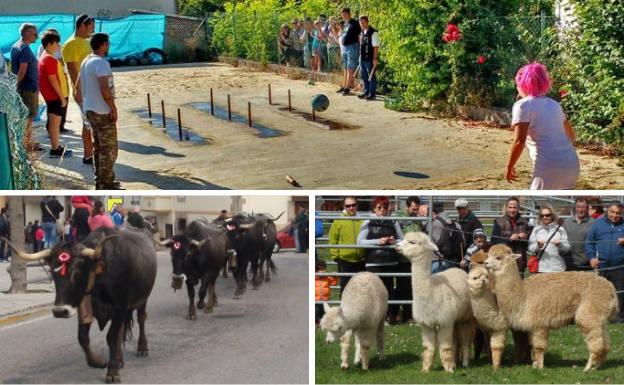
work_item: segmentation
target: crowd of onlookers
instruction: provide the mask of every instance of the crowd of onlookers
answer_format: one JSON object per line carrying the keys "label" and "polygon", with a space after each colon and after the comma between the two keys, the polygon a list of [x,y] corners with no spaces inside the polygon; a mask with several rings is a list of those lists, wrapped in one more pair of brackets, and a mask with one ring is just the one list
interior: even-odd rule
{"label": "crowd of onlookers", "polygon": [[[492,244],[507,244],[514,253],[521,256],[517,261],[521,275],[548,273],[579,270],[595,271],[613,283],[618,294],[621,312],[613,322],[624,323],[624,232],[623,205],[619,202],[602,203],[599,199],[580,197],[575,198],[573,214],[564,220],[560,219],[556,210],[549,204],[542,204],[537,210],[535,218],[527,218],[521,214],[521,203],[517,197],[509,197],[505,202],[502,215],[494,220],[490,237],[482,223],[469,206],[468,200],[463,198],[454,201],[457,216],[450,216],[442,202],[434,202],[431,208],[432,223],[418,218],[412,221],[392,220],[388,216],[411,217],[427,217],[429,208],[422,205],[418,197],[408,197],[405,210],[392,212],[394,206],[386,196],[374,197],[371,205],[372,217],[367,220],[338,219],[332,222],[328,236],[330,245],[362,245],[385,246],[397,244],[406,232],[425,231],[438,247],[438,259],[432,263],[432,274],[454,267],[469,269],[471,258],[478,250],[487,251]],[[411,273],[411,263],[393,248],[368,248],[330,248],[330,257],[336,262],[338,273],[354,273],[365,271],[387,273]],[[388,290],[390,300],[411,300],[411,277],[381,277]],[[387,321],[391,324],[411,321],[411,309],[409,305],[390,304]],[[329,287],[336,282],[326,277],[317,277],[316,301],[329,299]],[[342,216],[346,217],[359,215],[357,197],[349,196],[344,198]],[[339,276],[341,294],[351,276]],[[317,260],[317,271],[324,271],[325,263]],[[317,307],[317,321],[322,313],[321,307]]]}
{"label": "crowd of onlookers", "polygon": [[347,96],[355,86],[355,75],[358,68],[363,85],[362,93],[358,96],[364,99],[375,100],[376,94],[376,68],[378,64],[378,59],[380,43],[379,34],[369,23],[369,18],[365,15],[360,15],[358,20],[352,19],[350,8],[344,8],[341,12],[341,17],[320,15],[314,20],[308,17],[302,19],[294,18],[290,24],[282,24],[278,36],[278,43],[281,63],[291,66],[305,67],[311,71],[310,84],[314,84],[317,79],[318,73],[322,71],[328,72],[342,68],[344,72],[344,79],[343,86],[337,92]]}
{"label": "crowd of onlookers", "polygon": [[[101,227],[115,228],[130,227],[142,229],[147,229],[151,234],[158,230],[155,218],[143,218],[138,208],[128,211],[118,204],[113,205],[108,213],[104,205],[98,198],[87,196],[75,196],[71,197],[72,214],[61,223],[60,214],[65,211],[64,205],[53,196],[46,196],[40,201],[41,217],[29,222],[24,228],[25,247],[27,252],[36,252],[53,247],[60,242],[79,242],[88,236],[94,230]],[[10,222],[6,215],[7,208],[2,207],[0,217],[0,237],[10,238]],[[10,249],[5,241],[0,241],[0,262],[8,262],[10,254]]]}
{"label": "crowd of onlookers", "polygon": [[[50,143],[49,156],[52,158],[71,157],[74,152],[61,144],[61,134],[71,131],[65,127],[70,94],[80,109],[82,118],[81,131],[83,146],[83,154],[82,163],[95,170],[96,189],[120,189],[120,184],[115,179],[113,167],[117,157],[118,146],[117,139],[117,112],[112,71],[106,58],[111,44],[106,33],[94,33],[95,21],[92,17],[84,14],[76,17],[75,32],[71,37],[61,36],[56,29],[47,29],[39,35],[35,25],[26,23],[21,25],[17,42],[10,49],[10,69],[17,79],[17,91],[28,111],[28,119],[23,144],[29,152],[44,151],[38,142],[33,138],[32,131],[33,120],[39,116],[39,95],[43,97],[47,112],[46,128]],[[40,38],[42,44],[36,55],[30,46]],[[1,59],[0,75],[6,70],[4,60]]]}

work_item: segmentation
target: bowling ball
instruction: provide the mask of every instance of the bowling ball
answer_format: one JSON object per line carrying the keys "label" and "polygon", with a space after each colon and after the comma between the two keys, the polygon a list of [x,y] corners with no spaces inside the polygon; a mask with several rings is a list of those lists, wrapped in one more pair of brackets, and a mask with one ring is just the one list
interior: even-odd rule
{"label": "bowling ball", "polygon": [[318,112],[322,112],[328,109],[329,105],[329,98],[325,95],[321,94],[317,94],[319,95],[316,95],[312,98],[311,105],[314,111]]}

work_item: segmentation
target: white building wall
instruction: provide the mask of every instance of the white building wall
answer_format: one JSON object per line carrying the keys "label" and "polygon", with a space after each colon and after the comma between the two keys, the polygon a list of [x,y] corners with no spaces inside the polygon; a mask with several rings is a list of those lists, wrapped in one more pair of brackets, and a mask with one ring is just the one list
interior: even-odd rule
{"label": "white building wall", "polygon": [[293,215],[293,210],[294,204],[291,196],[243,196],[241,200],[242,206],[242,211],[249,214],[254,213],[264,213],[272,215],[273,217],[277,217],[280,213],[285,212],[276,222],[276,226],[281,227],[287,223],[289,217]]}
{"label": "white building wall", "polygon": [[46,14],[47,13],[64,13],[77,14],[86,13],[92,16],[103,18],[118,18],[130,15],[129,9],[133,9],[144,10],[168,14],[178,14],[176,0],[59,0],[55,1],[45,0],[18,0],[16,1],[0,0],[0,15]]}

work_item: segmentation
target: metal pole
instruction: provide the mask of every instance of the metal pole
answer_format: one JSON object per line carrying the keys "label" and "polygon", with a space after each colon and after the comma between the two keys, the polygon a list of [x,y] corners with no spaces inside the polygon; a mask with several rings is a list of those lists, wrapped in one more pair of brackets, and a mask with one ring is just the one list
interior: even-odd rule
{"label": "metal pole", "polygon": [[148,112],[148,117],[151,118],[152,118],[151,100],[150,94],[148,92],[147,94]]}
{"label": "metal pole", "polygon": [[214,116],[214,105],[213,90],[214,89],[210,88],[210,99],[211,115]]}
{"label": "metal pole", "polygon": [[288,110],[291,111],[292,111],[291,98],[291,91],[289,88],[288,93]]}
{"label": "metal pole", "polygon": [[183,136],[181,118],[181,111],[179,107],[177,110],[178,123],[179,135],[180,142],[181,141],[183,141]]}
{"label": "metal pole", "polygon": [[268,91],[269,105],[272,105],[272,97],[271,88],[271,84],[268,84]]}
{"label": "metal pole", "polygon": [[314,108],[312,108],[312,120],[315,121],[316,121],[316,117]]}
{"label": "metal pole", "polygon": [[231,99],[229,93],[227,96],[228,114],[228,120],[230,121],[232,120],[231,105]]}
{"label": "metal pole", "polygon": [[252,127],[252,119],[251,106],[251,102],[248,102],[248,123],[249,127]]}
{"label": "metal pole", "polygon": [[166,129],[166,124],[165,107],[164,100],[161,100],[162,117],[162,121],[163,129]]}

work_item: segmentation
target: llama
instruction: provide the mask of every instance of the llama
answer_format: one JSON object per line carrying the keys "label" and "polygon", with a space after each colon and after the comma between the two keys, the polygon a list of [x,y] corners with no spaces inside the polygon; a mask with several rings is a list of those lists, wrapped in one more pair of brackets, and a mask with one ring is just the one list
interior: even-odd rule
{"label": "llama", "polygon": [[436,274],[431,275],[431,266],[437,247],[426,234],[418,232],[405,234],[404,240],[398,244],[398,251],[412,262],[413,317],[421,329],[424,349],[422,356],[422,372],[430,372],[437,343],[439,347],[439,353],[444,369],[448,372],[453,372],[455,368],[455,350],[454,335],[461,350],[462,363],[464,367],[468,367],[470,356],[470,349],[474,334],[474,320],[471,307],[466,272],[458,268],[452,268]]}
{"label": "llama", "polygon": [[494,369],[498,369],[500,366],[502,355],[504,349],[507,331],[509,327],[509,323],[498,307],[495,296],[490,287],[491,283],[490,274],[484,266],[477,264],[473,264],[468,275],[468,284],[470,291],[470,299],[473,312],[478,324],[489,337],[492,363]]}
{"label": "llama", "polygon": [[590,272],[567,272],[539,274],[522,281],[520,277],[516,262],[517,255],[512,254],[511,249],[504,245],[495,245],[489,251],[486,266],[494,274],[494,291],[499,307],[512,327],[530,332],[532,350],[533,368],[543,369],[544,353],[547,347],[549,331],[574,323],[578,325],[585,338],[590,355],[584,370],[586,372],[603,364],[610,349],[610,341],[606,323],[617,314],[619,305],[613,284],[604,278]]}
{"label": "llama", "polygon": [[368,370],[369,364],[369,350],[371,346],[376,344],[380,359],[384,359],[384,326],[388,303],[388,293],[381,279],[372,273],[364,272],[355,275],[350,279],[344,290],[340,307],[330,307],[325,303],[325,314],[320,322],[321,329],[327,331],[326,342],[331,343],[340,338],[341,352],[341,369],[348,369],[348,352],[350,345],[351,335],[355,335],[355,344],[356,348],[354,362],[356,366],[361,362],[362,370]]}

